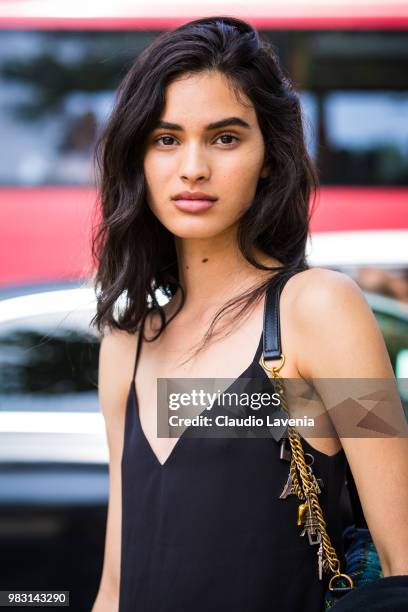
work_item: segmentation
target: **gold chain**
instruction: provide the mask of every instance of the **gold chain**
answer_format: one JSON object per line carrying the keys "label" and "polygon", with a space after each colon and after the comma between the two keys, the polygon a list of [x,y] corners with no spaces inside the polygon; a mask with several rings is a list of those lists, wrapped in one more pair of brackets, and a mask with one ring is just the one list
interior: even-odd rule
{"label": "gold chain", "polygon": [[[310,471],[305,461],[304,451],[302,445],[300,435],[294,428],[289,426],[288,429],[288,436],[291,448],[291,457],[290,474],[293,489],[298,498],[302,500],[309,498],[319,526],[323,551],[323,568],[327,571],[331,570],[334,574],[331,579],[328,587],[331,588],[332,582],[335,578],[342,577],[346,578],[349,582],[351,587],[353,587],[353,582],[351,577],[340,572],[340,562],[328,535],[322,510],[318,499],[317,492],[314,482],[310,479]],[[270,368],[266,365],[262,354],[261,362],[262,366],[272,374],[281,399],[281,403],[286,413],[290,416],[284,391],[283,379],[280,373],[285,361],[284,355],[281,355],[282,359],[282,363],[278,366]],[[298,473],[300,477],[299,483]]]}

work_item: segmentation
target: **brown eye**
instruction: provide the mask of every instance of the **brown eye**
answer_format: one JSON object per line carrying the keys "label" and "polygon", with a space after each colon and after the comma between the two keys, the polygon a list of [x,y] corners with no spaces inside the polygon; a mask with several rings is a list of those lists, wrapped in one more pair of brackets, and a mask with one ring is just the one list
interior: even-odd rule
{"label": "brown eye", "polygon": [[[219,138],[226,139],[224,138],[230,139],[234,139],[234,140],[239,142],[239,138],[229,133],[225,133],[218,136],[216,140],[221,139]],[[225,145],[234,144],[231,141],[227,142],[224,141],[222,144],[227,144]]]}
{"label": "brown eye", "polygon": [[[170,145],[174,143],[170,142],[169,141],[169,140],[172,141],[176,140],[171,136],[167,135],[163,135],[165,136],[161,136],[157,139],[154,141],[157,143],[162,140],[164,145]],[[165,141],[167,142],[164,142]]]}

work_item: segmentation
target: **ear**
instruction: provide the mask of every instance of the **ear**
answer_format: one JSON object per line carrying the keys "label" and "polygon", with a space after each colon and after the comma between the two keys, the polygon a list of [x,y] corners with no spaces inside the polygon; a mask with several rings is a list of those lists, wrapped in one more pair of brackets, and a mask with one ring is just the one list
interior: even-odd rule
{"label": "ear", "polygon": [[264,167],[263,165],[260,175],[260,178],[266,178],[268,177],[270,173],[270,169],[269,165],[265,165],[264,163]]}

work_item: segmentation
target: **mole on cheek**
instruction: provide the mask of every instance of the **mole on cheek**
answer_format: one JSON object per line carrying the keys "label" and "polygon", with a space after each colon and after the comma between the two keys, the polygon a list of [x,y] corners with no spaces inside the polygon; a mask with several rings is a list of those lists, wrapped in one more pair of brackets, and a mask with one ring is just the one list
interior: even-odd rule
{"label": "mole on cheek", "polygon": [[205,259],[202,259],[203,264],[204,263],[208,261],[208,258],[203,258]]}

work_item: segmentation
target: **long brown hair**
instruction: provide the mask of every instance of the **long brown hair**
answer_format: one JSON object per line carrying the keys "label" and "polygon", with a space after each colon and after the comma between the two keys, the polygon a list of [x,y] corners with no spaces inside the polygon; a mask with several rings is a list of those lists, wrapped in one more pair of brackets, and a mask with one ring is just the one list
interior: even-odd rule
{"label": "long brown hair", "polygon": [[[226,309],[235,309],[243,303],[238,318],[262,295],[268,283],[291,271],[307,269],[305,250],[309,229],[311,195],[316,193],[318,183],[317,174],[306,148],[299,97],[281,68],[274,48],[249,24],[239,19],[227,16],[214,16],[195,20],[160,35],[138,56],[118,88],[114,108],[96,147],[95,156],[100,175],[97,205],[101,220],[93,235],[92,252],[96,268],[94,280],[97,299],[97,313],[92,321],[101,333],[103,326],[114,327],[134,333],[148,310],[155,309],[160,316],[161,324],[156,339],[168,323],[163,308],[156,299],[158,289],[171,300],[179,287],[182,294],[181,304],[175,315],[181,310],[185,300],[185,290],[180,286],[174,237],[152,213],[146,202],[146,186],[143,168],[144,144],[164,108],[166,86],[182,74],[212,70],[220,71],[229,81],[237,93],[244,93],[253,104],[265,144],[265,161],[271,170],[268,178],[260,178],[252,204],[238,222],[238,246],[246,260],[259,269],[272,271],[270,277],[254,289],[230,301],[218,311],[208,330],[201,348],[210,339],[216,321]],[[253,253],[254,246],[270,257],[282,262],[282,267],[268,268],[256,260]]]}

